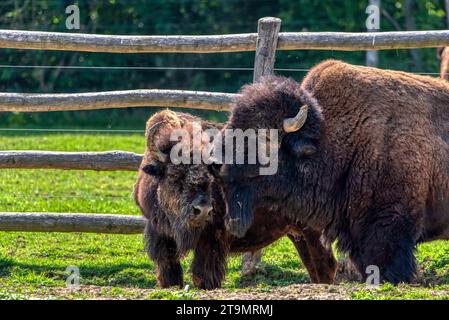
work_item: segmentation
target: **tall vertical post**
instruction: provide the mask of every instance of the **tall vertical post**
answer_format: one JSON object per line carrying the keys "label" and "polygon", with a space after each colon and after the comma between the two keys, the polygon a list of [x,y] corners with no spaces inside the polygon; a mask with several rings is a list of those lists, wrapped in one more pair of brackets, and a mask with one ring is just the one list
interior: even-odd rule
{"label": "tall vertical post", "polygon": [[280,29],[281,23],[281,19],[277,18],[270,17],[267,17],[259,19],[258,24],[258,34],[255,57],[254,69],[253,78],[253,82],[258,82],[261,76],[273,74],[275,61],[275,55],[277,46],[278,36]]}
{"label": "tall vertical post", "polygon": [[[371,15],[374,15],[373,19],[378,19],[377,23],[372,24],[368,23],[367,24],[367,31],[370,32],[375,32],[379,30],[375,27],[375,25],[380,23],[380,10],[381,0],[369,0],[369,6],[368,8],[372,7],[377,8]],[[378,51],[374,50],[370,50],[366,52],[366,65],[369,66],[373,67],[377,67],[379,62],[379,56]]]}
{"label": "tall vertical post", "polygon": [[[281,24],[281,19],[272,17],[265,17],[258,20],[258,35],[256,48],[253,78],[253,82],[258,82],[262,76],[273,74],[274,70],[276,48]],[[244,254],[242,257],[242,266],[241,275],[250,275],[256,273],[261,263],[262,254],[261,250],[253,253],[249,252]]]}

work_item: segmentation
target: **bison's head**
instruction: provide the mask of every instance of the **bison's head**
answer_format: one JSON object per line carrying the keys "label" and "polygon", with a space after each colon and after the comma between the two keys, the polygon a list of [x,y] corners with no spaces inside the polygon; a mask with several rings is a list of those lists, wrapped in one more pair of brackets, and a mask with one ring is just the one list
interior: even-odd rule
{"label": "bison's head", "polygon": [[[193,122],[200,123],[198,118],[185,114],[168,111],[163,111],[150,119],[147,125],[147,146],[141,170],[152,177],[157,183],[157,204],[153,204],[166,215],[170,223],[173,234],[179,245],[189,247],[205,226],[213,220],[214,212],[211,196],[212,178],[204,164],[178,164],[173,162],[170,155],[172,148],[180,141],[172,141],[170,137],[173,131],[179,129],[185,130],[186,134],[191,135]],[[214,125],[206,122],[200,122],[204,126],[209,127]],[[192,148],[190,142],[188,147]]]}
{"label": "bison's head", "polygon": [[[288,207],[301,188],[300,184],[310,175],[309,164],[313,162],[320,147],[322,115],[316,101],[308,92],[301,90],[296,82],[288,78],[270,76],[263,78],[261,82],[243,87],[241,94],[236,100],[229,120],[224,129],[240,129],[244,131],[251,129],[258,133],[262,129],[275,129],[277,133],[276,141],[264,140],[258,142],[258,149],[265,143],[265,149],[269,150],[275,148],[277,152],[277,169],[274,174],[262,175],[260,169],[268,165],[261,163],[259,156],[254,164],[247,164],[249,149],[247,145],[241,149],[245,156],[245,164],[231,164],[227,163],[210,165],[209,169],[223,189],[226,200],[227,214],[230,218],[229,223],[230,232],[237,236],[242,237],[250,226],[255,208],[260,207],[265,207],[284,212],[288,214]],[[224,148],[233,148],[235,152],[238,147],[227,143]]]}

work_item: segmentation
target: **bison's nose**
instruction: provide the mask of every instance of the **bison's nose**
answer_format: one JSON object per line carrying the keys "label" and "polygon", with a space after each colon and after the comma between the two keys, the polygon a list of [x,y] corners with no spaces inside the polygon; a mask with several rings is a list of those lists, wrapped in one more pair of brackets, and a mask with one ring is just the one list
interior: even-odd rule
{"label": "bison's nose", "polygon": [[213,208],[212,208],[211,204],[207,203],[202,203],[204,204],[197,204],[193,205],[193,212],[195,216],[206,216],[210,215],[211,212]]}

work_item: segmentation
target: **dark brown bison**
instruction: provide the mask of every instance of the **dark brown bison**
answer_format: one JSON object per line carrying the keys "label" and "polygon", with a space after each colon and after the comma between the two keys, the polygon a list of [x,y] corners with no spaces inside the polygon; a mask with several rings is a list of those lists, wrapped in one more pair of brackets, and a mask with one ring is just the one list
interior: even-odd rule
{"label": "dark brown bison", "polygon": [[230,253],[252,252],[259,250],[285,235],[291,239],[304,263],[313,282],[332,283],[336,270],[336,262],[330,246],[322,240],[321,233],[293,222],[285,216],[274,214],[262,209],[255,212],[254,224],[248,231],[245,237],[237,238],[231,235],[225,228],[225,205],[223,201],[220,188],[215,184],[205,164],[174,164],[169,155],[176,142],[170,141],[170,135],[173,130],[183,128],[192,136],[192,122],[201,123],[202,129],[219,128],[217,124],[205,121],[191,115],[166,110],[158,113],[149,119],[147,126],[147,144],[145,154],[139,172],[134,192],[135,200],[147,220],[145,235],[149,257],[156,262],[158,284],[163,287],[184,285],[180,260],[187,251],[194,250],[194,256],[192,264],[193,281],[198,288],[211,289],[219,287],[225,275],[226,259]]}
{"label": "dark brown bison", "polygon": [[329,240],[338,240],[338,248],[348,254],[360,273],[365,276],[366,268],[371,265],[379,266],[380,280],[395,283],[410,282],[415,273],[414,249],[418,242],[449,238],[449,84],[444,80],[405,73],[351,65],[331,60],[319,64],[308,73],[300,87],[293,80],[279,77],[268,77],[259,83],[245,86],[236,102],[226,128],[252,129],[257,128],[270,128],[279,130],[278,169],[274,175],[257,175],[258,164],[252,165],[214,164],[211,169],[224,191],[229,217],[229,232],[242,237],[252,225],[254,212],[259,206],[270,205],[273,210],[322,231]]}

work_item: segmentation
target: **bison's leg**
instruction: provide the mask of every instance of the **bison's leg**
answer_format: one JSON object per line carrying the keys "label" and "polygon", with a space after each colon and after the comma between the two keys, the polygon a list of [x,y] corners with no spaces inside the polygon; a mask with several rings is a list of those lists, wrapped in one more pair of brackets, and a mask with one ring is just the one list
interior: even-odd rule
{"label": "bison's leg", "polygon": [[302,261],[308,272],[310,278],[312,283],[318,283],[317,271],[316,270],[311,257],[307,243],[304,238],[302,234],[300,235],[294,234],[296,235],[288,235],[289,239],[291,240],[295,247]]}
{"label": "bison's leg", "polygon": [[255,252],[247,252],[242,255],[242,266],[241,275],[243,276],[247,276],[255,274],[259,269],[262,263],[261,261],[262,257],[262,252],[263,251],[259,250]]}
{"label": "bison's leg", "polygon": [[[391,210],[384,210],[376,215],[378,218],[374,221],[365,222],[360,231],[358,239],[354,242],[353,248],[350,252],[351,259],[365,279],[371,275],[370,279],[375,279],[376,267],[379,271],[379,281],[397,284],[402,282],[407,283],[411,281],[415,275],[416,269],[414,254],[416,236],[415,225],[409,215],[398,212],[397,207]],[[373,267],[367,269],[368,265]]]}
{"label": "bison's leg", "polygon": [[301,229],[301,235],[289,235],[289,237],[295,246],[301,258],[309,273],[312,282],[317,283],[326,283],[330,284],[334,282],[335,277],[338,266],[338,264],[334,256],[331,245],[322,241],[321,233],[308,228]]}
{"label": "bison's leg", "polygon": [[192,265],[193,280],[196,287],[209,290],[221,287],[221,284],[225,276],[226,266],[226,259],[228,251],[228,243],[224,230],[218,230],[212,226],[204,229],[194,253],[194,259]]}
{"label": "bison's leg", "polygon": [[147,249],[149,257],[156,263],[158,285],[163,288],[175,286],[183,287],[183,275],[178,252],[175,240],[167,236],[159,234],[153,230],[151,230],[147,227],[145,231],[145,236],[147,244]]}

